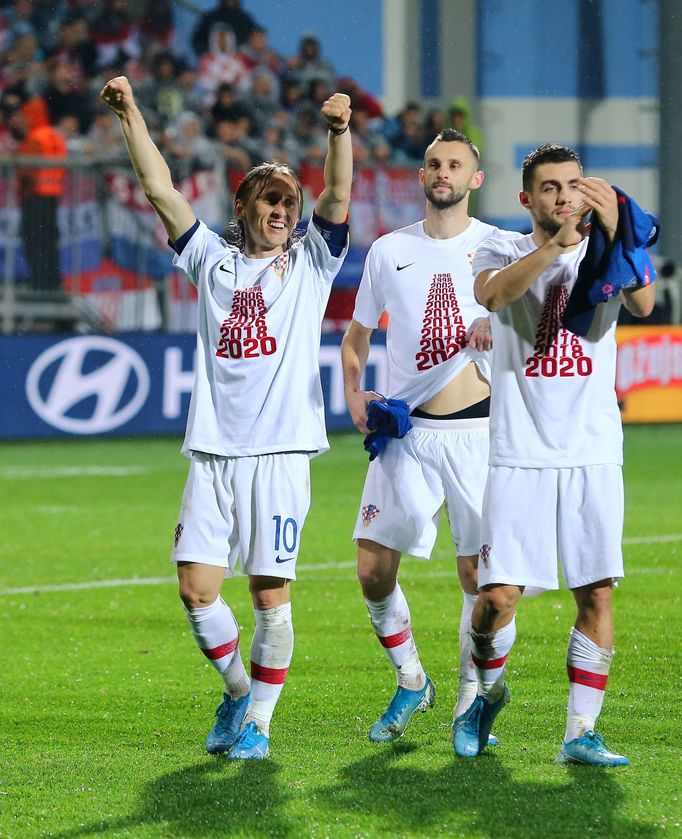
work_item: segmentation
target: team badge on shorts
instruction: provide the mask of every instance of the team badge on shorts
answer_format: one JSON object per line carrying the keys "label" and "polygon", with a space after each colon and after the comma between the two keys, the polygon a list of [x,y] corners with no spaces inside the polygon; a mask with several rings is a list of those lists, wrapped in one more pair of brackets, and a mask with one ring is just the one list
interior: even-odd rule
{"label": "team badge on shorts", "polygon": [[485,544],[481,546],[479,553],[479,558],[483,563],[486,568],[488,568],[491,551],[491,545]]}
{"label": "team badge on shorts", "polygon": [[184,528],[182,524],[178,523],[175,529],[174,534],[174,546],[177,547],[179,541],[182,534]]}
{"label": "team badge on shorts", "polygon": [[362,520],[363,526],[368,526],[373,520],[380,512],[380,508],[379,508],[372,504],[370,504],[362,507]]}

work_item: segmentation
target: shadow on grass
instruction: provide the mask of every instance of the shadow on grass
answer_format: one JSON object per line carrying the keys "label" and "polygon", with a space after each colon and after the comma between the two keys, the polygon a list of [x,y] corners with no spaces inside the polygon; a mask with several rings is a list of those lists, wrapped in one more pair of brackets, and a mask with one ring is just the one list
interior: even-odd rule
{"label": "shadow on grass", "polygon": [[295,824],[280,812],[291,797],[277,780],[279,766],[274,760],[258,761],[228,762],[224,759],[216,758],[155,779],[143,789],[138,810],[125,817],[97,820],[60,833],[49,832],[50,839],[75,839],[86,836],[106,837],[110,833],[126,829],[134,836],[136,829],[163,825],[163,836],[228,837],[235,834],[285,837],[297,835]]}
{"label": "shadow on grass", "polygon": [[341,770],[339,780],[322,786],[316,790],[318,805],[338,814],[342,811],[350,816],[363,814],[381,825],[382,835],[409,836],[484,836],[488,839],[562,839],[588,836],[595,839],[645,839],[658,835],[655,826],[631,821],[619,812],[625,796],[617,779],[617,770],[606,770],[594,767],[570,767],[548,771],[548,782],[518,781],[508,768],[502,766],[495,755],[487,753],[474,760],[457,760],[437,770],[415,768],[413,759],[401,766],[401,760],[415,750],[416,746],[399,743],[367,758],[348,765]]}

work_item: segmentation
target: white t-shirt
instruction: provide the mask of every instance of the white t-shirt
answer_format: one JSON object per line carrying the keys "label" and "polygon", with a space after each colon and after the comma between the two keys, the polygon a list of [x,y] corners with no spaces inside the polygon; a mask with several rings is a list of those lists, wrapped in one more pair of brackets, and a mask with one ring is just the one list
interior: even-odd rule
{"label": "white t-shirt", "polygon": [[[622,462],[622,427],[615,390],[616,356],[615,328],[620,304],[617,298],[598,306],[588,335],[583,339],[564,328],[560,321],[587,246],[587,239],[578,248],[559,257],[533,284],[520,299],[491,314],[493,345],[490,465],[538,468],[562,468]],[[475,276],[486,270],[503,268],[537,249],[531,234],[510,240],[488,240],[476,251],[473,267]]]}
{"label": "white t-shirt", "polygon": [[283,254],[262,259],[250,258],[228,244],[202,222],[173,262],[198,287],[197,369],[182,452],[197,451],[231,457],[290,451],[321,452],[328,449],[318,360],[321,326],[333,279],[341,267],[348,246],[338,258],[332,257],[320,231],[310,222],[304,238]]}
{"label": "white t-shirt", "polygon": [[353,319],[366,328],[376,328],[383,312],[387,312],[388,396],[406,401],[413,408],[423,404],[457,376],[468,363],[475,361],[487,379],[490,373],[490,352],[482,353],[466,347],[466,331],[476,318],[487,316],[487,311],[474,299],[471,263],[474,252],[481,242],[491,237],[511,234],[472,218],[470,225],[460,235],[447,239],[433,239],[425,233],[423,220],[383,236],[373,243],[366,258],[363,274],[356,299]]}

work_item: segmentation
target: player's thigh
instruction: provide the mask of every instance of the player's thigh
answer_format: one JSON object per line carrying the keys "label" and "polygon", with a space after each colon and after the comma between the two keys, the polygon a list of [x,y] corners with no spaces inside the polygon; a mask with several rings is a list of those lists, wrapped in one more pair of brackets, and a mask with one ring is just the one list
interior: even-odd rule
{"label": "player's thigh", "polygon": [[463,556],[473,556],[478,554],[481,543],[480,533],[483,498],[487,479],[489,443],[487,420],[482,420],[480,428],[468,429],[451,432],[443,441],[443,481],[445,489],[448,517],[453,539],[458,555]]}
{"label": "player's thigh", "polygon": [[622,469],[618,464],[605,464],[560,470],[558,514],[558,530],[559,552],[566,584],[571,590],[602,580],[623,578],[622,538],[624,513],[624,497]]}
{"label": "player's thigh", "polygon": [[302,453],[265,454],[256,458],[240,459],[251,463],[238,464],[235,474],[236,498],[236,514],[239,531],[240,570],[248,575],[291,579],[296,579],[295,569],[300,547],[301,533],[310,505],[310,468],[308,456]]}
{"label": "player's thigh", "polygon": [[444,495],[437,458],[437,451],[431,449],[429,439],[414,429],[404,438],[391,440],[384,452],[369,465],[353,537],[372,541],[398,552],[429,557],[436,539],[440,509],[444,500]]}
{"label": "player's thigh", "polygon": [[526,594],[539,590],[558,588],[556,519],[558,470],[490,466],[484,495],[478,570],[480,587],[492,584],[502,584],[527,587]]}
{"label": "player's thigh", "polygon": [[228,568],[231,549],[231,541],[235,527],[232,481],[235,460],[197,453],[193,453],[191,460],[175,531],[174,546],[170,561],[177,563],[197,563]]}

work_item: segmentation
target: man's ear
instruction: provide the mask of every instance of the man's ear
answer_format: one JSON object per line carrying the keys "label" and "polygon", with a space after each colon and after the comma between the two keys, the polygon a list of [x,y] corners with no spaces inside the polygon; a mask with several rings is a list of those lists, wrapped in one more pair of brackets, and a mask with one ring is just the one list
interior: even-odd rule
{"label": "man's ear", "polygon": [[485,175],[483,171],[477,170],[473,176],[469,186],[469,190],[475,190],[480,188],[483,182]]}
{"label": "man's ear", "polygon": [[234,207],[235,209],[235,214],[240,221],[244,214],[244,207],[241,199],[236,199]]}
{"label": "man's ear", "polygon": [[523,190],[520,191],[518,196],[520,204],[526,209],[528,210],[530,209],[530,205],[527,192]]}

